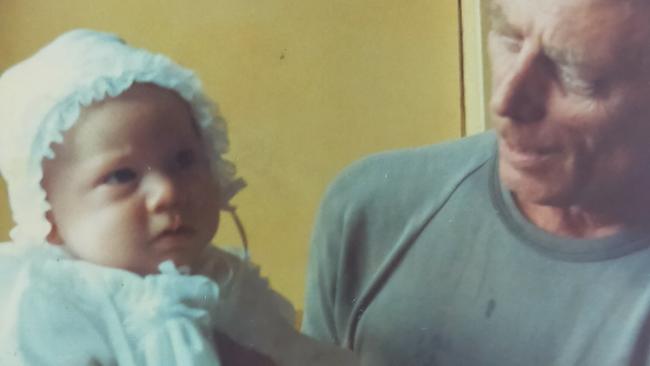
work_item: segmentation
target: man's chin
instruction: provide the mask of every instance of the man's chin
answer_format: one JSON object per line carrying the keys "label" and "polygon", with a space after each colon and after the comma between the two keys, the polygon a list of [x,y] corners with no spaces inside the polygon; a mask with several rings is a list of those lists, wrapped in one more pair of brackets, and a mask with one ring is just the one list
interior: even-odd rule
{"label": "man's chin", "polygon": [[543,177],[531,176],[505,168],[507,169],[501,169],[500,174],[501,183],[506,189],[510,191],[518,204],[525,203],[542,206],[567,207],[574,204],[573,200],[575,197],[569,189],[566,189],[567,184],[549,175]]}

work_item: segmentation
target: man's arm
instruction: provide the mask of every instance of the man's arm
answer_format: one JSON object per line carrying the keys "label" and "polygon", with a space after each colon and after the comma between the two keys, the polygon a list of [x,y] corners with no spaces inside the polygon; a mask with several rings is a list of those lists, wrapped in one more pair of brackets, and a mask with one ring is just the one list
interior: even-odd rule
{"label": "man's arm", "polygon": [[337,274],[339,270],[340,257],[339,252],[340,248],[343,244],[342,231],[342,219],[336,195],[330,190],[321,204],[312,237],[311,244],[306,289],[305,307],[302,328],[303,332],[319,340],[335,344],[342,345],[343,340],[338,331],[335,314],[336,304]]}
{"label": "man's arm", "polygon": [[[307,365],[318,366],[329,366],[333,365],[348,366],[358,365],[356,357],[352,352],[327,343],[319,342],[297,331],[281,306],[280,295],[270,288],[267,281],[259,276],[259,270],[247,263],[239,262],[235,264],[233,277],[221,286],[222,290],[215,314],[215,331],[221,333],[217,338],[217,347],[220,354],[229,355],[231,351],[235,353],[231,359],[235,360],[244,354],[236,350],[244,350],[247,357],[256,360],[252,365],[301,366]],[[233,346],[233,344],[239,345],[233,350],[223,348]]]}

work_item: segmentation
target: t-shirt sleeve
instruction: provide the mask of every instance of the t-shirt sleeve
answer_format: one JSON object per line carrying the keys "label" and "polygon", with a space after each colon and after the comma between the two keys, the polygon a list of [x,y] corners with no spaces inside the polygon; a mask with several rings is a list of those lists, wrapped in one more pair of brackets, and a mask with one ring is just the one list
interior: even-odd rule
{"label": "t-shirt sleeve", "polygon": [[336,293],[337,279],[340,267],[340,250],[343,245],[342,224],[344,214],[334,184],[326,195],[319,210],[312,236],[308,269],[304,315],[302,325],[302,332],[317,339],[341,345],[343,341],[337,328],[335,313],[336,305]]}
{"label": "t-shirt sleeve", "polygon": [[352,341],[347,337],[354,337],[355,322],[363,311],[365,296],[377,288],[385,264],[408,240],[428,219],[435,208],[439,207],[465,177],[490,159],[494,150],[494,134],[489,133],[455,142],[375,154],[354,163],[345,169],[330,186],[321,205],[315,224],[311,242],[306,291],[303,332],[318,339],[346,346]]}

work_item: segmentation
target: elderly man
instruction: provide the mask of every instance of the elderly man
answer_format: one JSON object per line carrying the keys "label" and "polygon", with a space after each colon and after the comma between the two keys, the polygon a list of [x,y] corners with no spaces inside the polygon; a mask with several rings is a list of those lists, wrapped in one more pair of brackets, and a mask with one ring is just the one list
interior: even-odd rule
{"label": "elderly man", "polygon": [[323,203],[313,239],[304,331],[314,337],[355,350],[366,365],[478,365],[482,366],[563,365],[650,365],[650,146],[650,0],[493,0],[491,6],[492,29],[489,38],[493,77],[492,108],[497,130],[455,142],[373,156],[348,168],[331,187]]}

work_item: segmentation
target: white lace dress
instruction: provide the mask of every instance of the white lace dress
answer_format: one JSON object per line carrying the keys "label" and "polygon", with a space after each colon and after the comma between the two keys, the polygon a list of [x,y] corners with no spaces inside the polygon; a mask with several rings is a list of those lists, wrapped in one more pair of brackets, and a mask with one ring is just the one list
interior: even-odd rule
{"label": "white lace dress", "polygon": [[55,246],[23,246],[15,244],[0,244],[0,365],[35,365],[39,366],[58,365],[220,365],[212,337],[211,320],[219,294],[219,287],[206,277],[186,275],[179,272],[170,261],[160,265],[161,273],[142,277],[126,271],[99,266],[73,259]]}

